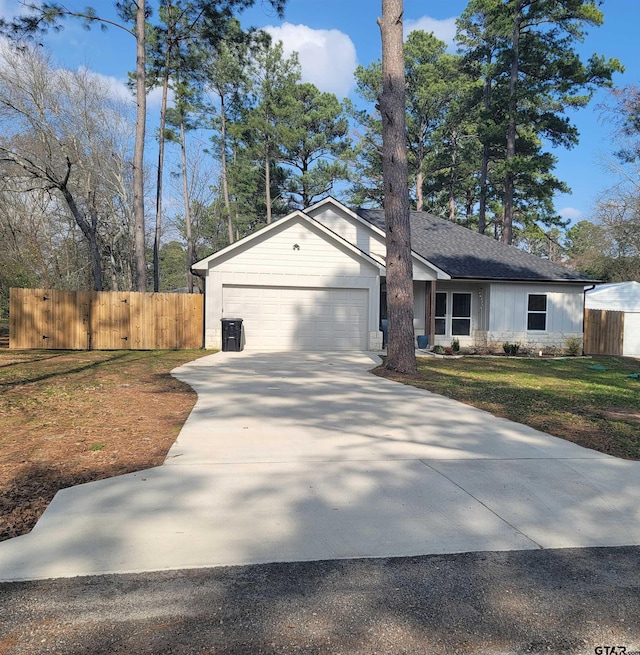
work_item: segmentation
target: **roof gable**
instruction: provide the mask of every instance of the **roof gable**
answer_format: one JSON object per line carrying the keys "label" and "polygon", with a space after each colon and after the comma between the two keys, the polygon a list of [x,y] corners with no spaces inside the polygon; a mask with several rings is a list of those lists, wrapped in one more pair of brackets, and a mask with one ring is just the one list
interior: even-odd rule
{"label": "roof gable", "polygon": [[[379,225],[360,216],[357,210],[350,209],[332,197],[327,197],[305,210],[305,213],[311,216],[334,232],[364,251],[371,254],[377,260],[384,263],[386,255],[386,233]],[[451,279],[449,275],[432,262],[426,259],[413,248],[412,253],[414,260],[414,268],[422,269],[429,279]]]}
{"label": "roof gable", "polygon": [[[535,281],[590,282],[594,281],[568,268],[525,252],[513,246],[508,245],[459,225],[425,212],[412,211],[410,214],[412,249],[427,260],[450,275],[454,279],[471,279]],[[355,209],[359,216],[381,229],[385,228],[384,209]]]}
{"label": "roof gable", "polygon": [[349,253],[354,259],[363,260],[368,264],[372,265],[382,272],[385,266],[311,217],[300,211],[296,211],[274,222],[269,225],[197,262],[191,266],[194,270],[205,271],[222,263],[242,255],[248,250],[263,243],[268,239],[277,235],[297,223],[301,223],[322,236],[324,240],[328,241],[338,248]]}
{"label": "roof gable", "polygon": [[[410,216],[413,259],[435,271],[438,279],[471,279],[589,283],[595,281],[573,271],[568,268],[530,254],[454,223],[425,212],[411,211]],[[350,209],[330,196],[315,204],[304,212],[296,211],[256,232],[194,264],[193,270],[207,271],[209,267],[229,258],[268,237],[271,232],[283,229],[287,224],[296,221],[305,221],[323,234],[330,242],[384,271],[384,262],[381,256],[371,253],[347,233],[341,234],[337,225],[323,224],[323,213],[332,211],[346,220],[369,230],[379,238],[385,235],[384,209]]]}

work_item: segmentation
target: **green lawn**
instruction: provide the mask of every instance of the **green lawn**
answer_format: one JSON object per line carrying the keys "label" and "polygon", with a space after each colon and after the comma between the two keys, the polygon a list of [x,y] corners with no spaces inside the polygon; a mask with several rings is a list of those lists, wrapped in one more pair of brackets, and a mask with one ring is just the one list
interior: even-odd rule
{"label": "green lawn", "polygon": [[[418,358],[419,371],[416,377],[391,375],[381,368],[376,372],[387,377],[455,399],[503,417],[528,425],[601,452],[628,459],[640,459],[640,380],[627,376],[640,373],[640,361],[627,358],[586,358],[550,359],[465,357],[460,359],[438,358]],[[604,370],[593,369],[601,366]]]}

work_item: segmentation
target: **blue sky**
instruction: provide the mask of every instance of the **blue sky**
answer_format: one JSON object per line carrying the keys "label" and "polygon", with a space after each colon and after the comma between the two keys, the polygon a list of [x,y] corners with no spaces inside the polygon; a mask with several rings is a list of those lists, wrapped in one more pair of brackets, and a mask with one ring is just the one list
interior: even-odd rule
{"label": "blue sky", "polygon": [[[381,10],[381,2],[369,0],[289,0],[284,19],[279,20],[265,1],[257,0],[256,6],[241,17],[245,25],[268,28],[276,38],[282,40],[287,51],[298,50],[305,80],[312,81],[323,90],[331,91],[342,97],[353,94],[352,73],[357,64],[366,65],[380,56],[380,37],[376,20]],[[593,204],[598,195],[611,181],[604,164],[611,151],[611,128],[602,121],[597,107],[607,94],[601,91],[588,107],[571,114],[580,132],[580,144],[571,150],[553,149],[559,161],[556,174],[570,185],[574,193],[556,198],[556,210],[571,220],[590,217]],[[48,35],[44,41],[63,65],[74,68],[83,64],[109,78],[116,92],[121,92],[127,76],[134,64],[134,43],[132,37],[116,29],[84,31],[79,25],[69,22],[63,32]],[[636,37],[640,21],[640,0],[606,0],[602,7],[605,18],[604,25],[591,31],[579,50],[586,57],[595,52],[620,59],[626,68],[625,73],[614,76],[616,86],[640,83],[640,40]],[[405,0],[405,28],[425,29],[451,43],[455,30],[455,19],[468,4],[463,0]],[[66,0],[67,7],[80,9],[89,4],[106,13],[112,6],[111,0]],[[19,0],[0,0],[0,15],[8,16],[19,11]],[[158,100],[151,97],[150,114]]]}

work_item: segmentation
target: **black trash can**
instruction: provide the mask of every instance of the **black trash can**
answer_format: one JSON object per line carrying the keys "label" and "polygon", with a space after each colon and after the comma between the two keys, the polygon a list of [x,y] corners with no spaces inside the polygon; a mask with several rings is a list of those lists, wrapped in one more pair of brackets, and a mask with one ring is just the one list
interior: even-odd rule
{"label": "black trash can", "polygon": [[227,351],[238,352],[242,350],[242,325],[243,319],[239,318],[222,318],[222,351]]}

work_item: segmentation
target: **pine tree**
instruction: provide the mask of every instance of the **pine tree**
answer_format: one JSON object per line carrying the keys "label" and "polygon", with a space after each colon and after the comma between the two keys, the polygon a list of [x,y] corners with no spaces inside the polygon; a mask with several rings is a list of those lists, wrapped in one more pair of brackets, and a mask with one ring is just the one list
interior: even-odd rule
{"label": "pine tree", "polygon": [[[481,174],[481,212],[479,228],[484,229],[484,209],[486,205],[488,166],[491,155],[495,158],[494,174],[500,173],[501,181],[493,180],[492,187],[501,189],[503,214],[499,230],[502,241],[512,243],[514,221],[524,222],[537,212],[541,213],[545,223],[559,222],[553,212],[552,201],[554,193],[567,187],[551,174],[557,159],[543,150],[545,141],[554,146],[571,147],[577,143],[578,133],[566,115],[567,109],[585,107],[597,88],[610,86],[613,74],[623,68],[617,60],[594,55],[584,63],[576,52],[576,45],[584,40],[588,28],[602,25],[604,15],[591,0],[472,0],[458,24],[460,41],[464,54],[481,62],[485,84],[484,103],[484,124],[479,131],[485,149]],[[499,138],[505,138],[500,147]]]}
{"label": "pine tree", "polygon": [[405,64],[404,60],[402,30],[403,0],[382,0],[382,17],[378,19],[382,44],[382,91],[379,100],[382,123],[383,147],[382,153],[386,234],[386,277],[389,326],[386,369],[410,375],[417,371],[413,325],[413,280],[409,215],[408,170],[406,136]]}

